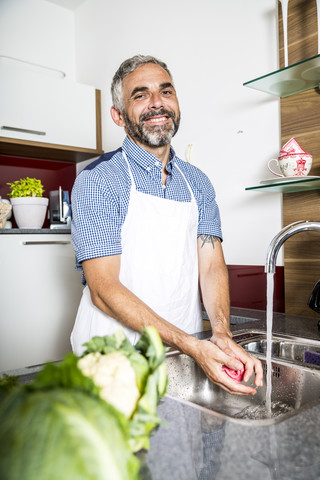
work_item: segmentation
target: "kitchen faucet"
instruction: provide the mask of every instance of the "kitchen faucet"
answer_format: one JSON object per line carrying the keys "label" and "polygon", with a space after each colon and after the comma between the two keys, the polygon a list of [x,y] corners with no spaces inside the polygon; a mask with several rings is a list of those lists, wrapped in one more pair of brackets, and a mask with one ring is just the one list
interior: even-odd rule
{"label": "kitchen faucet", "polygon": [[288,225],[281,230],[272,240],[269,246],[266,259],[265,270],[266,273],[275,273],[276,267],[276,261],[278,253],[281,247],[286,240],[296,234],[301,232],[306,231],[312,230],[320,232],[320,221],[299,221]]}

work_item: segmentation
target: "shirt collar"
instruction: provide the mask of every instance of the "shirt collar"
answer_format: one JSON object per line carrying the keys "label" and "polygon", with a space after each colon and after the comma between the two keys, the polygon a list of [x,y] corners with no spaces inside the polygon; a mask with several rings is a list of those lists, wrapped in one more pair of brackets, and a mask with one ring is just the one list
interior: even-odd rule
{"label": "shirt collar", "polygon": [[[134,142],[127,136],[126,137],[123,142],[122,148],[125,152],[130,160],[134,161],[140,165],[143,168],[148,171],[155,167],[161,169],[162,167],[161,163],[158,158],[141,147]],[[172,146],[170,146],[169,161],[167,165],[171,170],[175,159],[175,152]]]}

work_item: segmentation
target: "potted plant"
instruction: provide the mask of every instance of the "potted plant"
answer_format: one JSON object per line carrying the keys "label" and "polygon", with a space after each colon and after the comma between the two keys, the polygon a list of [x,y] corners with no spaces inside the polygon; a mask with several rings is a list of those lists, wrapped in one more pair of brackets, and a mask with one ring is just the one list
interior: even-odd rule
{"label": "potted plant", "polygon": [[22,229],[37,229],[42,228],[44,222],[48,204],[49,202],[48,198],[43,197],[44,189],[40,180],[33,178],[26,177],[11,183],[7,183],[10,188],[10,193],[8,193],[13,209],[13,213],[18,227]]}

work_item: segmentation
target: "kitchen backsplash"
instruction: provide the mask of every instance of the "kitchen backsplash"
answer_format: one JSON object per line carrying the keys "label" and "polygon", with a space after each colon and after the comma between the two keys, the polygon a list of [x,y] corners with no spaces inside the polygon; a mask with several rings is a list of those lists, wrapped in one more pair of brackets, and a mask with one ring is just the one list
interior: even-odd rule
{"label": "kitchen backsplash", "polygon": [[[229,274],[231,306],[234,307],[246,308],[258,310],[266,310],[266,275],[264,271],[264,266],[254,265],[227,265]],[[284,266],[277,266],[274,276],[274,312],[284,312]]]}

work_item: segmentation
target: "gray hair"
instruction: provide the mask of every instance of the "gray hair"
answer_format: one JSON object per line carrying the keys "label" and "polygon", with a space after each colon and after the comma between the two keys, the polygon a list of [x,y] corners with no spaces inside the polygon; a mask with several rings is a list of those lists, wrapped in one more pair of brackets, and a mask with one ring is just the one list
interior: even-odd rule
{"label": "gray hair", "polygon": [[158,65],[166,71],[172,80],[172,76],[166,64],[152,56],[136,55],[124,61],[120,66],[116,72],[113,78],[111,86],[111,91],[113,106],[123,114],[124,109],[123,100],[122,83],[124,78],[129,74],[133,72],[140,66],[148,63],[152,63]]}

